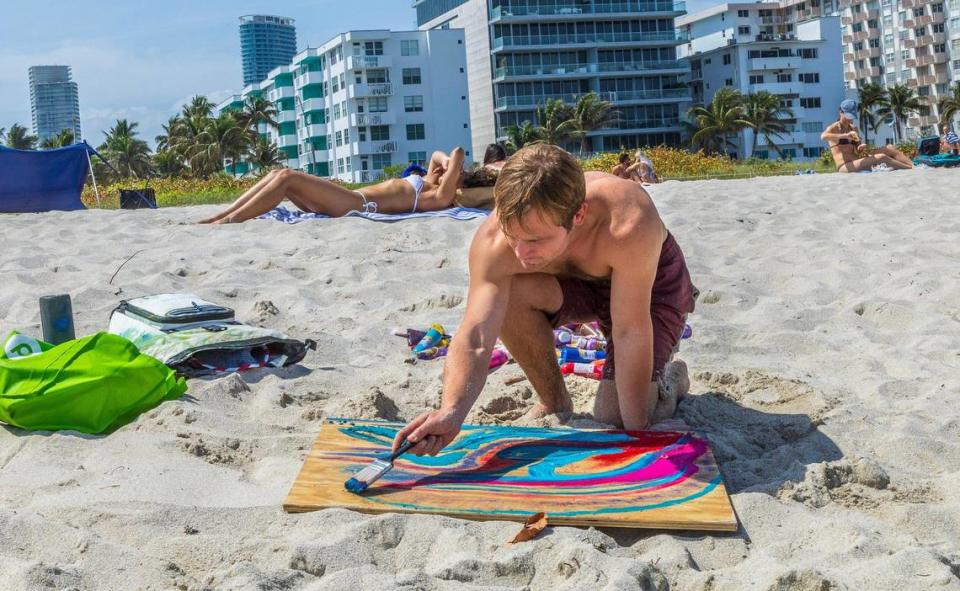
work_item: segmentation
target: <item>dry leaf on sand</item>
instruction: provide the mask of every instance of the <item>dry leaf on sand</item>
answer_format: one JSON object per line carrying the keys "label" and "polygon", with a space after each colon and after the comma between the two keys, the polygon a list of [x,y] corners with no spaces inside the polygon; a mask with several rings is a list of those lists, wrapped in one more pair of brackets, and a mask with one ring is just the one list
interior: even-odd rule
{"label": "dry leaf on sand", "polygon": [[547,517],[545,513],[541,512],[535,514],[528,518],[523,527],[512,540],[508,542],[508,545],[522,542],[530,540],[538,536],[547,525]]}

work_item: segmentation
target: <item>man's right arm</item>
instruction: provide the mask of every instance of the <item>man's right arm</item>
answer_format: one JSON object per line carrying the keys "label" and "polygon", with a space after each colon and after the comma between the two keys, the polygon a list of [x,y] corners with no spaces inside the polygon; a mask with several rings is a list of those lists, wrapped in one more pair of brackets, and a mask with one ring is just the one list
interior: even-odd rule
{"label": "man's right arm", "polygon": [[494,250],[496,227],[482,227],[475,237],[471,246],[469,267],[470,277],[466,310],[462,321],[451,344],[445,361],[443,390],[440,408],[421,414],[398,433],[394,441],[394,450],[406,439],[419,444],[410,451],[417,455],[434,455],[454,439],[467,415],[481,392],[489,372],[489,359],[500,333],[509,300],[510,275],[502,271],[503,264],[498,265],[498,256]]}

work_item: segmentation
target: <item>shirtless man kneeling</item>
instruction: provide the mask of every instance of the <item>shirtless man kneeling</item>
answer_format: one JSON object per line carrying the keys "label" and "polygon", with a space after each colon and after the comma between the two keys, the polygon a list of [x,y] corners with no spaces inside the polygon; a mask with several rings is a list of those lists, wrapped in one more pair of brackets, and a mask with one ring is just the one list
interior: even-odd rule
{"label": "shirtless man kneeling", "polygon": [[572,402],[557,364],[552,328],[566,323],[598,320],[608,340],[607,357],[593,409],[597,421],[637,431],[673,414],[679,398],[690,388],[685,364],[669,361],[681,336],[686,315],[693,311],[696,295],[681,250],[661,220],[652,201],[640,185],[603,173],[583,173],[576,159],[556,146],[540,144],[520,149],[502,168],[494,190],[496,210],[478,229],[470,246],[468,299],[464,318],[450,346],[444,369],[441,407],[416,417],[396,435],[394,449],[405,439],[418,443],[411,451],[417,455],[435,455],[454,439],[485,384],[491,352],[499,336],[527,376],[540,400],[527,415],[534,418],[572,410]]}

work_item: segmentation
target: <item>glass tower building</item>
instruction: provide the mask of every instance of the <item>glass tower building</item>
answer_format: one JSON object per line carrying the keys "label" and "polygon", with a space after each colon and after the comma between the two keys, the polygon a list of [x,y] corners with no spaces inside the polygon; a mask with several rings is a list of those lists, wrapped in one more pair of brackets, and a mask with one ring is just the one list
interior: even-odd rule
{"label": "glass tower building", "polygon": [[78,87],[72,80],[70,66],[33,66],[28,69],[33,133],[40,143],[64,130],[72,130],[76,142],[81,140]]}
{"label": "glass tower building", "polygon": [[240,18],[240,34],[244,85],[255,84],[265,80],[270,71],[279,66],[290,64],[296,53],[296,32],[293,18],[265,15],[245,15]]}

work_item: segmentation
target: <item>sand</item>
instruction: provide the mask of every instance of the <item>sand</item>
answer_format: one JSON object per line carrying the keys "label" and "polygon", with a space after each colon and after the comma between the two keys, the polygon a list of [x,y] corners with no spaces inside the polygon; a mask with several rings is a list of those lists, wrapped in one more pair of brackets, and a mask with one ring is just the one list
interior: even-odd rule
{"label": "sand", "polygon": [[[556,527],[534,541],[506,547],[518,525],[413,515],[364,516],[341,509],[289,516],[279,508],[325,416],[408,419],[439,401],[441,362],[405,364],[403,343],[390,329],[441,322],[454,329],[465,306],[466,248],[478,221],[416,220],[389,225],[347,218],[288,226],[268,220],[215,228],[188,223],[217,211],[215,206],[153,211],[96,211],[0,216],[0,329],[39,334],[38,295],[66,292],[72,296],[79,335],[106,329],[110,311],[121,298],[171,291],[191,292],[235,308],[242,319],[319,342],[300,366],[191,382],[187,396],[160,406],[107,437],[0,429],[0,589],[380,589],[670,589],[695,590],[960,589],[960,205],[960,171],[919,170],[865,175],[824,175],[732,181],[668,182],[651,189],[659,210],[682,247],[702,296],[680,356],[690,365],[693,393],[680,404],[678,415],[712,441],[742,527],[730,535]],[[535,400],[527,384],[503,385],[520,372],[514,365],[493,374],[469,421],[487,423],[514,422]],[[592,381],[571,378],[578,414],[569,423],[590,427]],[[136,256],[109,282],[122,261],[135,252]]]}

